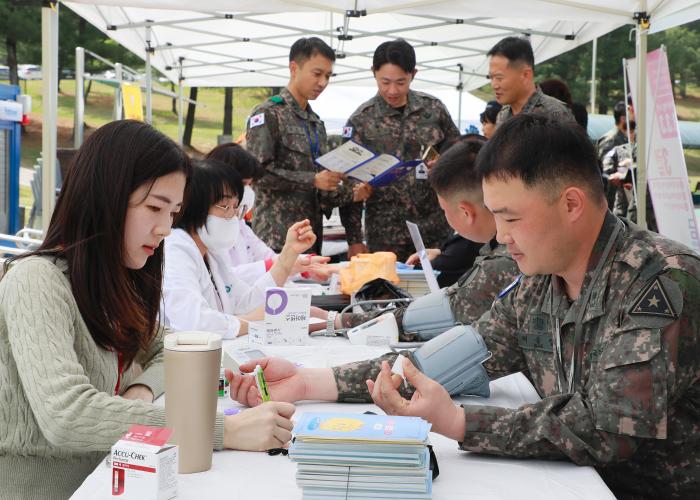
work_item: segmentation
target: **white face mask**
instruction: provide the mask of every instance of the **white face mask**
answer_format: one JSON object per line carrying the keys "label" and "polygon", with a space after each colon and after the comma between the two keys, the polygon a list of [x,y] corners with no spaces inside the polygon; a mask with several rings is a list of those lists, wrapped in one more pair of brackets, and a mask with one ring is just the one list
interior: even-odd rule
{"label": "white face mask", "polygon": [[198,228],[197,233],[206,247],[212,251],[223,251],[228,250],[233,247],[237,240],[240,232],[239,220],[236,216],[228,219],[208,214],[205,226]]}
{"label": "white face mask", "polygon": [[244,188],[242,199],[239,205],[242,209],[240,213],[242,217],[246,214],[251,211],[254,206],[255,200],[255,192],[250,186],[246,185]]}

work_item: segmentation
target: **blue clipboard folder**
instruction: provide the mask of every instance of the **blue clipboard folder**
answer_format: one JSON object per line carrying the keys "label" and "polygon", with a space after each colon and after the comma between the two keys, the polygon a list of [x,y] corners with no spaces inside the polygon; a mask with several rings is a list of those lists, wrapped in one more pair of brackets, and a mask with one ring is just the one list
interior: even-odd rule
{"label": "blue clipboard folder", "polygon": [[366,182],[375,187],[383,187],[392,183],[397,179],[405,175],[422,163],[421,159],[402,161],[394,155],[386,154],[377,154],[355,141],[349,140],[337,148],[316,159],[318,165],[329,170],[342,173],[361,182]]}

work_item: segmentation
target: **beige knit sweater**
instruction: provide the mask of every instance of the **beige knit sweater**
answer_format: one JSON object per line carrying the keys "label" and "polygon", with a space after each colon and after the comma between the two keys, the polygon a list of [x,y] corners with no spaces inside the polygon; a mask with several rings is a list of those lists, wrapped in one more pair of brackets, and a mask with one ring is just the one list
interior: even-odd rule
{"label": "beige knit sweater", "polygon": [[[0,500],[11,499],[68,498],[90,473],[118,439],[135,423],[158,426],[165,426],[165,410],[158,406],[113,395],[118,373],[117,354],[98,347],[93,340],[80,314],[65,273],[66,261],[43,257],[30,257],[17,262],[0,281]],[[163,393],[162,345],[163,329],[161,328],[150,350],[139,354],[136,360],[145,370],[136,379],[131,369],[123,375],[120,392],[137,383],[149,386],[156,397]],[[223,415],[217,414],[214,442],[217,449],[223,446]]]}

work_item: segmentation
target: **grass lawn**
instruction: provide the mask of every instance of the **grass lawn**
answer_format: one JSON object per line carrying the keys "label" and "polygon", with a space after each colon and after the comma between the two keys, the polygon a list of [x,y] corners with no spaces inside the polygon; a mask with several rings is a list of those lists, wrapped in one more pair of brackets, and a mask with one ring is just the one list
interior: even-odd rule
{"label": "grass lawn", "polygon": [[[195,125],[191,144],[196,151],[205,152],[216,145],[218,135],[222,133],[224,88],[199,88]],[[22,91],[31,94],[33,103],[33,111],[30,115],[31,122],[25,129],[22,140],[21,162],[23,167],[32,169],[42,148],[41,129],[43,101],[42,96],[42,82],[38,80],[22,81]],[[114,87],[93,81],[85,108],[86,135],[112,119]],[[62,80],[60,86],[58,116],[58,147],[73,147],[73,132],[75,84],[74,80]],[[268,97],[270,93],[268,88],[234,88],[233,107],[233,138],[245,132],[245,120],[254,106]],[[153,124],[172,139],[177,139],[177,115],[172,112],[172,98],[153,94]],[[683,120],[700,120],[700,87],[689,86],[686,98],[676,100],[679,118]],[[685,150],[686,162],[693,189],[700,180],[700,150]],[[21,187],[21,204],[27,207],[27,216],[33,201],[31,190],[27,187]],[[487,101],[493,99],[491,88],[487,86],[472,92],[476,96]],[[185,88],[185,96],[189,96],[189,88]]]}
{"label": "grass lawn", "polygon": [[[223,122],[224,88],[199,88],[197,101],[201,105],[197,108],[192,140],[193,148],[199,151],[207,151],[217,144],[217,135],[222,134]],[[38,80],[27,81],[26,90],[32,97],[33,111],[30,115],[31,122],[22,138],[22,166],[32,168],[41,149],[41,128],[43,101],[42,94],[42,82]],[[85,116],[86,134],[111,120],[114,95],[114,87],[93,81],[85,107]],[[58,103],[58,147],[73,147],[73,130],[75,94],[75,82],[71,80],[61,81]],[[269,96],[269,90],[264,88],[244,89],[234,89],[233,106],[233,137],[237,137],[245,131],[245,120],[254,106]],[[173,139],[177,139],[177,115],[172,112],[172,99],[161,95],[153,94],[153,125]],[[185,96],[189,96],[189,88],[185,88]],[[23,92],[25,86],[23,81],[22,88]]]}

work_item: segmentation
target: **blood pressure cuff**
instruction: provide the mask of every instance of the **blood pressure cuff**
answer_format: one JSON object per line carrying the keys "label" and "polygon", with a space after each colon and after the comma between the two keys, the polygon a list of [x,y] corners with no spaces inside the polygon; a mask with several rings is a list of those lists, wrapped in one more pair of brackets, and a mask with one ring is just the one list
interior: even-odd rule
{"label": "blood pressure cuff", "polygon": [[446,288],[442,290],[425,295],[415,300],[409,305],[404,313],[402,321],[403,331],[406,333],[415,333],[422,341],[429,340],[436,336],[441,334],[454,326],[456,322],[449,303],[449,299],[446,295]]}
{"label": "blood pressure cuff", "polygon": [[472,326],[458,325],[427,342],[413,353],[414,361],[417,368],[426,375],[439,383],[447,390],[450,395],[472,395],[484,397],[490,397],[489,379],[482,363],[489,358],[490,354],[481,335]]}

